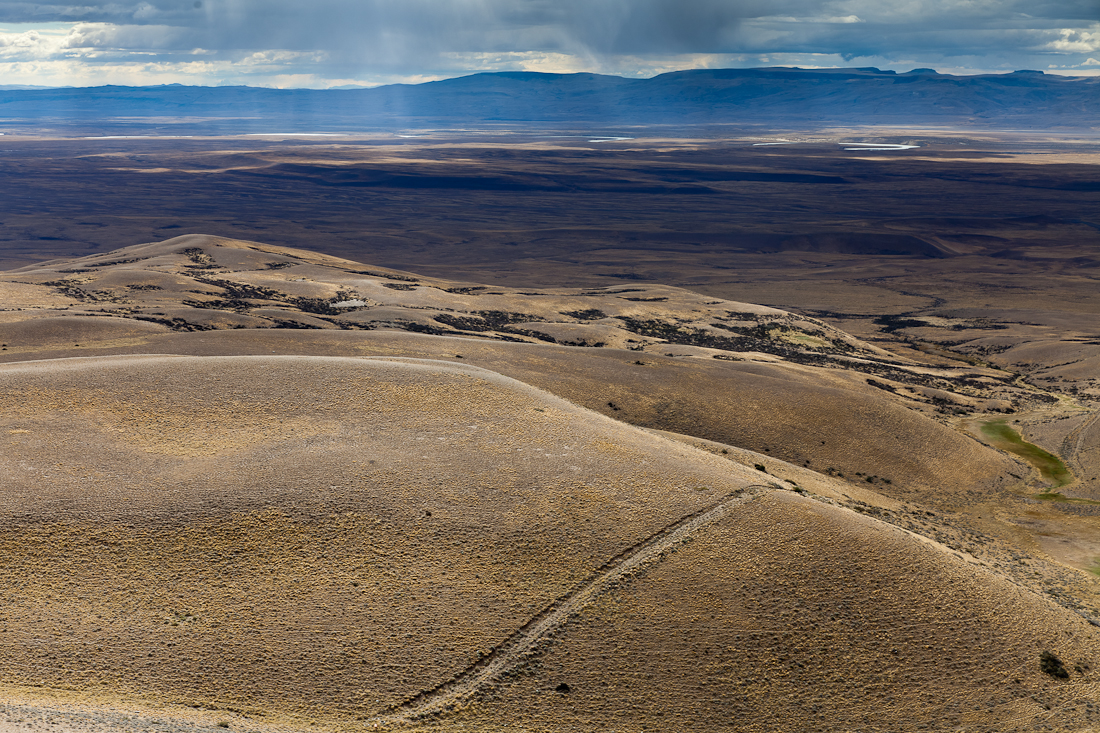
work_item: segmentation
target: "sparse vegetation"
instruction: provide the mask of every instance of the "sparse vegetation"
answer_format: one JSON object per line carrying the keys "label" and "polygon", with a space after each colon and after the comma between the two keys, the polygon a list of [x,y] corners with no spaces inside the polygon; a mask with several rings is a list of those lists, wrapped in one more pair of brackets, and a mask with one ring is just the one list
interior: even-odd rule
{"label": "sparse vegetation", "polygon": [[593,308],[573,311],[564,311],[562,314],[582,321],[602,319],[608,317],[603,311]]}
{"label": "sparse vegetation", "polygon": [[[347,270],[352,274],[359,274],[364,275],[408,283],[419,283],[418,279],[414,277],[393,273],[386,273],[368,270]],[[392,289],[406,290],[411,288],[399,288]],[[385,286],[391,287],[389,284]]]}
{"label": "sparse vegetation", "polygon": [[434,317],[436,321],[460,330],[478,332],[509,330],[510,324],[541,320],[538,316],[524,313],[511,313],[500,311],[477,311],[471,316],[460,316],[448,314],[440,314]]}
{"label": "sparse vegetation", "polygon": [[[916,370],[850,340],[857,363],[808,348],[835,337],[811,318],[730,313],[731,304],[669,290],[644,326],[683,340],[745,339],[770,345],[778,359],[721,355],[728,364],[625,337],[603,314],[625,308],[615,290],[526,295],[434,281],[414,298],[370,292],[371,304],[351,313],[331,303],[358,296],[324,280],[322,266],[283,288],[263,249],[250,248],[253,271],[205,243],[201,250],[233,270],[214,279],[186,256],[172,274],[158,269],[156,290],[108,273],[134,306],[84,298],[89,321],[161,323],[176,331],[243,328],[262,304],[265,324],[289,329],[240,334],[249,351],[419,358],[416,379],[403,380],[401,361],[300,358],[249,375],[230,376],[245,360],[220,360],[217,370],[196,381],[200,361],[170,357],[154,376],[109,380],[110,390],[0,389],[12,427],[0,432],[17,450],[0,456],[43,467],[38,477],[0,465],[22,510],[76,486],[84,502],[106,501],[125,518],[83,525],[56,500],[48,527],[14,518],[0,533],[0,631],[0,671],[20,685],[85,685],[183,701],[227,715],[244,699],[257,715],[309,710],[321,727],[369,727],[380,713],[501,654],[502,634],[529,624],[625,552],[752,484],[764,493],[676,542],[564,615],[559,626],[469,697],[434,712],[427,725],[493,729],[505,711],[519,728],[675,726],[688,719],[700,730],[750,711],[764,728],[797,718],[818,725],[898,727],[893,710],[935,710],[935,723],[961,724],[953,702],[986,710],[1036,696],[1037,709],[1066,710],[1096,648],[1083,623],[1096,623],[1080,579],[974,528],[967,501],[997,502],[1009,459],[955,432],[939,407],[991,411],[1034,390],[1007,377],[955,367]],[[208,347],[224,354],[234,341],[156,333],[124,347],[140,354]],[[1033,651],[1057,638],[1067,684],[1042,685]],[[706,438],[708,455],[674,449],[626,422]],[[610,422],[563,402],[477,376],[485,367],[617,418]],[[68,353],[106,353],[107,338],[92,329],[62,333]],[[47,415],[81,439],[60,454],[29,417]],[[906,678],[891,682],[889,706],[878,693],[884,653],[904,662]],[[1092,511],[1092,504],[1051,490],[1041,512]],[[517,326],[530,320],[558,330],[559,347],[504,342],[550,337]],[[112,463],[119,455],[145,462],[140,488]],[[567,344],[652,349],[655,361],[624,352],[586,353]],[[378,332],[360,335],[317,330],[317,322]],[[769,464],[747,462],[740,447],[769,454]],[[1051,614],[1047,598],[1086,617]],[[172,297],[206,303],[189,315]],[[34,644],[45,635],[91,643]],[[465,365],[442,366],[461,344]],[[449,338],[429,339],[392,332],[395,327]],[[181,505],[192,511],[185,525],[171,521]],[[4,340],[28,348],[21,332]]]}
{"label": "sparse vegetation", "polygon": [[216,269],[216,264],[212,257],[201,248],[193,247],[182,250],[184,254],[193,264],[186,266],[192,269]]}
{"label": "sparse vegetation", "polygon": [[1040,655],[1040,669],[1043,673],[1056,678],[1063,679],[1068,679],[1069,674],[1060,658],[1052,652],[1048,650],[1044,650]]}
{"label": "sparse vegetation", "polygon": [[866,381],[867,384],[873,387],[895,394],[897,393],[897,389],[893,386],[868,377]]}

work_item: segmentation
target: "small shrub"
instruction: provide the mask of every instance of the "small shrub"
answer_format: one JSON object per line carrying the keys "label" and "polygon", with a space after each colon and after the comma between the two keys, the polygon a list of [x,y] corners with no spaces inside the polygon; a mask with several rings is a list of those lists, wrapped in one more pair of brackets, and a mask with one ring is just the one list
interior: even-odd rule
{"label": "small shrub", "polygon": [[1063,663],[1055,654],[1048,650],[1044,650],[1040,656],[1040,670],[1044,673],[1053,677],[1064,679],[1068,678],[1069,674]]}
{"label": "small shrub", "polygon": [[758,464],[754,464],[754,468],[759,471],[762,472],[767,473],[766,467],[762,464],[756,463]]}
{"label": "small shrub", "polygon": [[602,311],[595,308],[582,310],[562,312],[562,315],[570,316],[578,320],[595,320],[607,318],[607,315]]}

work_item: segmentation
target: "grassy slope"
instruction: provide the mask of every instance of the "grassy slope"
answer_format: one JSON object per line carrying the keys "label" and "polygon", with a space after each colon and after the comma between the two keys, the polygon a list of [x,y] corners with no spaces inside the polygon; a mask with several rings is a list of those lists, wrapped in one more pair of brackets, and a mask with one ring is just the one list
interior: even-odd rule
{"label": "grassy slope", "polygon": [[[481,369],[441,364],[306,357],[224,358],[146,357],[33,363],[1,367],[5,475],[16,477],[5,493],[0,672],[7,683],[72,688],[323,721],[367,717],[464,667],[622,548],[761,476],[722,459],[626,426]],[[838,508],[781,492],[750,503],[583,612],[522,680],[438,725],[552,727],[563,718],[585,727],[606,723],[630,729],[679,719],[700,730],[725,728],[731,715],[758,709],[761,725],[819,711],[825,719],[895,723],[909,704],[922,704],[926,720],[954,722],[974,706],[998,705],[1020,721],[1032,720],[1039,705],[1090,695],[1091,674],[1055,688],[1031,666],[1042,647],[1087,664],[1100,652],[1096,631],[1079,618],[895,528]],[[567,700],[542,688],[561,680],[577,688]],[[898,704],[882,707],[878,695],[893,695]],[[896,647],[902,661],[884,670]]]}
{"label": "grassy slope", "polygon": [[[733,488],[771,479],[726,460],[629,427],[620,421],[696,435],[768,454],[768,459],[735,448],[733,460],[761,462],[857,509],[927,533],[919,507],[902,507],[896,499],[952,509],[1005,500],[1014,461],[921,414],[857,374],[769,360],[723,361],[682,346],[692,357],[373,331],[232,330],[173,333],[161,325],[107,316],[75,317],[56,308],[88,306],[50,291],[8,283],[0,293],[55,317],[19,322],[26,312],[7,313],[2,333],[16,343],[1,359],[53,359],[0,366],[0,471],[9,480],[0,494],[0,598],[1,682],[203,705],[305,721],[365,719],[464,668],[609,558]],[[1025,726],[1090,720],[1078,701],[1095,692],[1094,675],[1084,667],[1064,684],[1036,672],[1037,651],[1052,647],[1071,664],[1096,660],[1096,631],[1076,616],[924,540],[819,500],[774,494],[732,514],[573,620],[520,680],[490,692],[438,726],[535,729],[680,725],[718,730],[749,710],[763,731],[810,718],[826,726]],[[265,355],[258,359],[125,358],[57,360],[60,356],[159,353],[205,356]],[[324,357],[320,355],[443,358],[450,365]],[[806,473],[831,467],[859,484],[851,485]],[[960,524],[951,543],[985,541]],[[570,400],[561,399],[475,367],[486,367]],[[310,254],[316,268],[348,263]],[[570,680],[570,693],[548,693],[546,688]]]}
{"label": "grassy slope", "polygon": [[479,365],[533,385],[588,408],[632,424],[693,435],[762,452],[823,472],[830,468],[862,482],[857,473],[888,479],[873,484],[880,491],[945,507],[958,507],[980,499],[1008,484],[1010,472],[1023,473],[1013,460],[915,411],[896,405],[884,391],[868,386],[862,376],[782,364],[725,361],[706,358],[679,359],[612,349],[581,349],[541,344],[517,344],[392,332],[307,331],[276,329],[151,334],[120,343],[112,333],[100,343],[85,321],[80,352],[71,348],[39,350],[32,355],[39,359],[83,353],[88,354],[163,353],[211,355],[291,353],[340,356],[403,355]]}
{"label": "grassy slope", "polygon": [[133,360],[46,362],[2,368],[3,498],[3,645],[0,666],[8,683],[80,686],[286,711],[374,712],[458,671],[612,556],[667,524],[756,479],[752,471],[731,471],[724,462],[594,415],[507,379],[471,367],[287,357],[250,359],[148,358]]}
{"label": "grassy slope", "polygon": [[[1054,685],[1038,668],[1040,651],[1055,648],[1068,665],[1093,663],[1098,635],[1070,615],[977,568],[919,543],[905,533],[790,494],[771,494],[709,529],[619,595],[593,606],[578,617],[521,679],[465,710],[462,718],[475,728],[506,719],[518,730],[609,729],[627,731],[732,727],[746,731],[848,730],[986,730],[1037,729],[1048,723],[1071,730],[1096,724],[1100,711],[1087,705],[1099,687],[1092,676]],[[564,681],[569,693],[554,691]]]}

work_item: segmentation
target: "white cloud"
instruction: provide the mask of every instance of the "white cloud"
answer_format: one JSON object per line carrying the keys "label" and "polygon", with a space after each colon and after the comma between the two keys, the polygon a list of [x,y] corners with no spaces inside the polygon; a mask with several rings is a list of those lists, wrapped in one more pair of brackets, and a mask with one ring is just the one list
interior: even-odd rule
{"label": "white cloud", "polygon": [[446,52],[440,55],[453,68],[468,68],[489,71],[528,71],[550,73],[573,73],[593,70],[590,60],[568,54],[547,52],[458,53]]}
{"label": "white cloud", "polygon": [[327,55],[323,52],[306,52],[279,50],[268,50],[253,53],[237,61],[240,65],[249,66],[283,67],[289,64],[304,63],[319,63],[324,61]]}
{"label": "white cloud", "polygon": [[809,23],[842,24],[861,23],[866,22],[856,15],[841,16],[843,17],[833,16],[809,17],[779,16],[763,16],[752,19],[756,22],[763,23],[771,22],[778,23],[795,23],[804,24]]}
{"label": "white cloud", "polygon": [[1093,65],[1100,66],[1100,60],[1095,59],[1090,57],[1081,65],[1087,66],[1091,66]]}
{"label": "white cloud", "polygon": [[1060,38],[1047,44],[1047,48],[1057,51],[1073,53],[1090,53],[1100,50],[1100,23],[1092,26],[1094,30],[1090,31],[1079,29],[1059,29]]}
{"label": "white cloud", "polygon": [[79,23],[72,28],[65,40],[65,49],[108,49],[122,52],[169,51],[178,48],[178,42],[186,33],[185,29],[164,25],[116,25],[108,23]]}
{"label": "white cloud", "polygon": [[195,84],[216,84],[219,76],[227,70],[228,65],[202,64],[125,63],[89,63],[84,59],[52,59],[41,61],[0,63],[0,76],[9,84],[39,84],[49,86],[91,86],[107,84],[130,85],[144,85],[174,83]]}
{"label": "white cloud", "polygon": [[5,32],[0,29],[0,58],[9,58],[23,60],[32,60],[49,58],[61,52],[64,46],[65,36],[62,32],[51,32],[47,30],[30,30],[19,32]]}

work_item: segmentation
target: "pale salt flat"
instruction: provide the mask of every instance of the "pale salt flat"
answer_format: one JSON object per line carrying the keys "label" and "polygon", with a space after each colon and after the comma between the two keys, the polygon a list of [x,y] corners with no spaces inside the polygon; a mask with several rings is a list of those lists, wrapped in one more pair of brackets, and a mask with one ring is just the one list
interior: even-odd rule
{"label": "pale salt flat", "polygon": [[246,133],[246,136],[271,136],[286,137],[290,136],[305,137],[337,137],[348,136],[348,133],[332,133],[310,132],[283,132],[279,133]]}
{"label": "pale salt flat", "polygon": [[86,136],[81,139],[98,140],[123,139],[145,139],[149,138],[162,139],[176,139],[191,138],[195,137],[190,135],[174,136],[140,135],[118,135],[114,136]]}
{"label": "pale salt flat", "polygon": [[919,145],[902,144],[858,143],[837,143],[841,145],[857,146],[859,147],[848,147],[842,148],[847,151],[855,151],[859,150],[870,151],[877,151],[900,150],[919,148]]}

